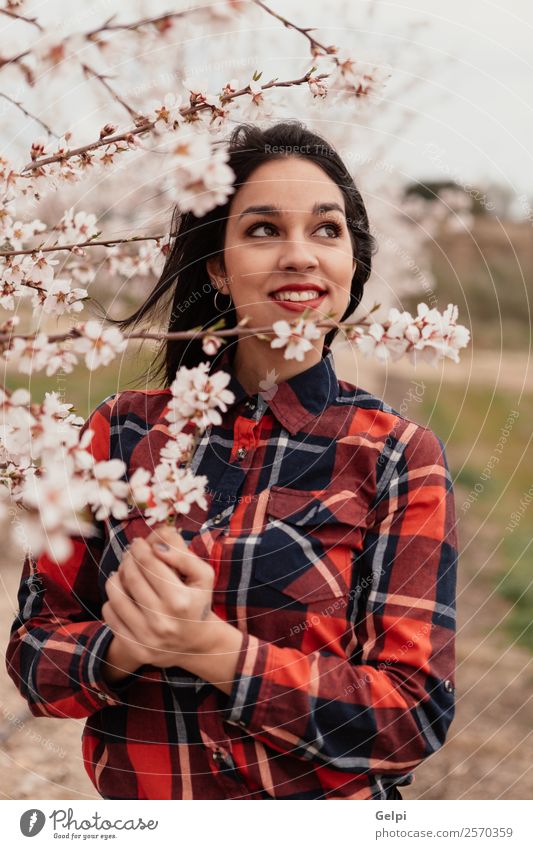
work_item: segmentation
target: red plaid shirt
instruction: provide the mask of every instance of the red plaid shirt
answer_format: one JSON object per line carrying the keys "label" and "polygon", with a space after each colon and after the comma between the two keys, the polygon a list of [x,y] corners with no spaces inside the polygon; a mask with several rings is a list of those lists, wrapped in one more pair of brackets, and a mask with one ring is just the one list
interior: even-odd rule
{"label": "red plaid shirt", "polygon": [[[144,666],[115,686],[105,684],[100,668],[113,632],[100,619],[105,580],[120,560],[127,542],[152,531],[136,509],[125,519],[98,523],[99,537],[75,540],[75,553],[60,567],[44,555],[25,560],[19,593],[20,611],[12,629],[7,655],[8,671],[36,716],[87,717],[82,742],[85,767],[101,797],[123,799],[385,799],[394,784],[410,784],[414,768],[443,744],[454,713],[454,652],[457,546],[452,483],[442,443],[432,431],[409,420],[366,391],[336,377],[332,353],[326,346],[320,362],[263,393],[249,397],[233,374],[230,350],[225,348],[213,368],[229,371],[235,399],[220,424],[207,430],[193,458],[193,472],[208,475],[207,512],[197,506],[179,521],[185,541],[216,570],[213,610],[245,633],[230,696],[182,668]],[[164,416],[170,390],[122,391],[100,403],[86,422],[95,432],[90,448],[97,459],[120,457],[132,473],[139,465],[152,470],[168,434]]]}

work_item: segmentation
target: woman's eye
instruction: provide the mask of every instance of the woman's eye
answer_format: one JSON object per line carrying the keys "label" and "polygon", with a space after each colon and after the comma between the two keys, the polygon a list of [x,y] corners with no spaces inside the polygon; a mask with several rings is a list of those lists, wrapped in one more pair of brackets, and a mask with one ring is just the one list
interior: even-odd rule
{"label": "woman's eye", "polygon": [[[329,222],[320,226],[316,232],[326,229],[330,231],[330,233],[327,238],[337,237],[341,235],[342,229],[338,223],[334,222]],[[264,230],[272,232],[276,232],[276,227],[268,222],[262,222],[252,226],[247,232],[247,235],[257,235],[257,230],[261,228]],[[268,233],[259,234],[259,236],[268,235]],[[330,234],[332,230],[333,235]]]}
{"label": "woman's eye", "polygon": [[[268,230],[275,231],[276,228],[272,225],[266,222],[262,222],[264,223],[259,223],[253,226],[247,231],[247,235],[255,235],[257,229],[262,228]],[[263,233],[259,235],[264,235]]]}
{"label": "woman's eye", "polygon": [[[333,231],[333,236],[336,237],[340,236],[341,232],[341,226],[335,222],[330,222],[322,225],[319,229],[328,229]],[[332,238],[329,235],[328,238]]]}

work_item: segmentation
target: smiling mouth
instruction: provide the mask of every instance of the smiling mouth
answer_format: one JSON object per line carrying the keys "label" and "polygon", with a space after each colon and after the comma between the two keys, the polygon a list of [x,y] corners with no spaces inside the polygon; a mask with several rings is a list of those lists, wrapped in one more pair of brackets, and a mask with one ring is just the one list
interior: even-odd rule
{"label": "smiling mouth", "polygon": [[285,291],[284,292],[272,293],[268,296],[273,300],[282,304],[291,303],[303,304],[316,302],[322,299],[326,294],[326,292],[322,292],[314,291],[311,295],[311,291],[307,292]]}

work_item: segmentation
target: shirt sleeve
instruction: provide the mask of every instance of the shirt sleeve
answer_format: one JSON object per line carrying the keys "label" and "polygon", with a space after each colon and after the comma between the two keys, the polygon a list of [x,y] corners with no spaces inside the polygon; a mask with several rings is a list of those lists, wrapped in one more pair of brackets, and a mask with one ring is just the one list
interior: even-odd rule
{"label": "shirt sleeve", "polygon": [[371,527],[366,531],[362,550],[355,553],[354,564],[361,593],[347,624],[354,649],[344,658],[322,650],[306,654],[297,648],[283,647],[246,633],[240,650],[234,683],[225,710],[225,717],[276,750],[299,758],[346,771],[367,771],[399,775],[411,769],[442,746],[454,714],[455,602],[457,555],[456,519],[452,482],[442,442],[428,429],[407,421],[406,431],[382,452],[376,468],[377,492],[373,505]]}
{"label": "shirt sleeve", "polygon": [[[25,557],[18,594],[19,613],[12,625],[6,656],[7,671],[26,701],[32,714],[38,716],[81,718],[90,715],[106,706],[121,703],[121,696],[136,676],[131,674],[117,685],[108,686],[102,676],[101,665],[113,634],[110,628],[100,619],[102,603],[98,587],[99,566],[104,544],[104,525],[94,520],[99,535],[92,537],[72,537],[73,554],[60,565],[43,553],[37,560],[29,555]],[[83,425],[82,432],[90,427],[94,432],[89,448],[96,460],[109,459],[110,416],[115,396],[110,396],[97,407]]]}

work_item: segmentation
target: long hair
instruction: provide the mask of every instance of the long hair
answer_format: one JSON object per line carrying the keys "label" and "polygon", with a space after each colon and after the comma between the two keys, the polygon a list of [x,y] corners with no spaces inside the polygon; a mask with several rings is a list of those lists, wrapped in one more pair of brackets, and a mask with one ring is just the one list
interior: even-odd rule
{"label": "long hair", "polygon": [[[124,331],[148,324],[168,322],[167,327],[169,332],[190,330],[196,328],[206,329],[223,315],[226,329],[236,327],[238,320],[235,309],[228,296],[219,294],[227,308],[222,312],[214,304],[215,290],[211,284],[206,265],[207,260],[218,254],[223,260],[225,233],[233,193],[226,202],[198,219],[192,212],[181,212],[178,202],[173,212],[170,232],[174,235],[160,278],[142,305],[126,319],[106,319]],[[352,279],[349,304],[339,322],[344,321],[358,306],[371,271],[371,261],[375,248],[363,200],[340,156],[325,139],[306,128],[301,122],[292,120],[278,123],[264,129],[252,124],[239,124],[224,143],[229,153],[228,164],[235,174],[234,186],[237,191],[262,163],[287,156],[298,156],[316,163],[337,185],[344,196],[347,224],[357,265]],[[192,367],[211,359],[203,352],[200,331],[194,339],[164,340],[154,362],[154,376],[165,381],[163,386],[169,386],[180,366]],[[339,329],[333,327],[325,336],[324,343],[330,347]],[[170,309],[170,318],[164,318]]]}

